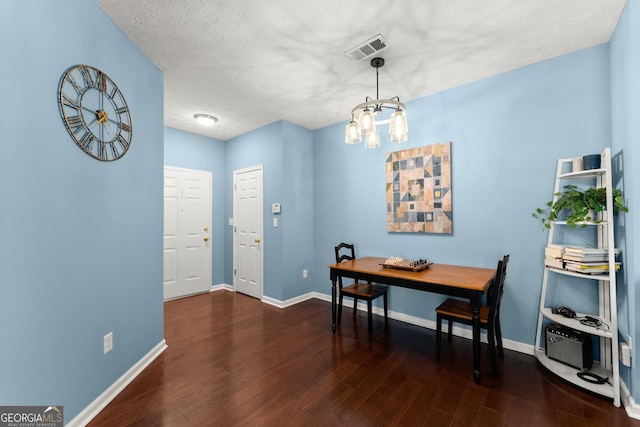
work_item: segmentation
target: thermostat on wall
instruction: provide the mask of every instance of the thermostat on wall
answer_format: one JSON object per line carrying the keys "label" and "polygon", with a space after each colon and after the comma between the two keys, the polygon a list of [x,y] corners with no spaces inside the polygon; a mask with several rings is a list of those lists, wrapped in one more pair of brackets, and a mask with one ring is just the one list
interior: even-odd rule
{"label": "thermostat on wall", "polygon": [[280,203],[276,203],[272,204],[272,213],[277,214],[279,214],[281,212],[281,208]]}

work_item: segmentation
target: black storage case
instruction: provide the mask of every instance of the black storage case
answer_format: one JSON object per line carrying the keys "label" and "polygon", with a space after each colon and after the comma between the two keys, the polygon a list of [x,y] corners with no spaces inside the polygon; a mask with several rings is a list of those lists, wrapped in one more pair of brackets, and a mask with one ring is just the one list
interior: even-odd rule
{"label": "black storage case", "polygon": [[546,326],[545,335],[545,354],[550,358],[566,364],[584,371],[589,370],[592,366],[593,361],[592,338],[590,334],[585,333],[554,323]]}

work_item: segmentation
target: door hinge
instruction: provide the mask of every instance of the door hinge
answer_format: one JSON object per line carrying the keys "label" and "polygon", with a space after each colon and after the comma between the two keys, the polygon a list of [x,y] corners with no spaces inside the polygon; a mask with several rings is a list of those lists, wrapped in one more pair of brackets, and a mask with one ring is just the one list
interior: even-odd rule
{"label": "door hinge", "polygon": [[234,273],[233,273],[235,277],[236,273],[236,269],[234,269]]}

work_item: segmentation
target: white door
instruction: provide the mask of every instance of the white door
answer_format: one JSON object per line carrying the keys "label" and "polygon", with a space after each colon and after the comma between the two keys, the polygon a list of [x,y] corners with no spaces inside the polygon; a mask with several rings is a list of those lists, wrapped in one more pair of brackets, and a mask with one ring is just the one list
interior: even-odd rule
{"label": "white door", "polygon": [[261,299],[263,291],[263,244],[262,240],[263,232],[263,180],[262,165],[257,167],[234,171],[234,285],[236,291]]}
{"label": "white door", "polygon": [[164,246],[163,267],[164,299],[166,300],[209,291],[211,284],[211,242],[212,174],[208,172],[168,167],[164,168]]}

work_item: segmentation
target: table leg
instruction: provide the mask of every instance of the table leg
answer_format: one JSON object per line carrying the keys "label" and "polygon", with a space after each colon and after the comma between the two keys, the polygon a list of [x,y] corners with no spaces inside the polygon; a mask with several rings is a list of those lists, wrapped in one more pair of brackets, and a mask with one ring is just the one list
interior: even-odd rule
{"label": "table leg", "polygon": [[333,279],[335,280],[332,280],[332,302],[331,300],[332,308],[332,331],[334,335],[336,331],[336,316],[337,312],[336,307],[336,290],[337,280]]}
{"label": "table leg", "polygon": [[473,354],[474,370],[473,372],[475,383],[479,385],[481,377],[480,368],[481,363],[480,322],[480,315],[481,295],[474,295],[471,299],[472,311],[473,343]]}

